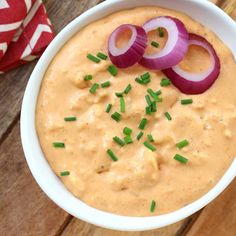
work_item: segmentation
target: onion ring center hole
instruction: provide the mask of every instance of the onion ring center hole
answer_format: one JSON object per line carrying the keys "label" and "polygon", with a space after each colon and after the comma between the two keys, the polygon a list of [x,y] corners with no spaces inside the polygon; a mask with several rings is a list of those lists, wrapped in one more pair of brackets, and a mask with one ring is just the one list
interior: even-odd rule
{"label": "onion ring center hole", "polygon": [[181,61],[179,65],[182,70],[189,72],[197,73],[201,73],[207,71],[211,64],[211,58],[208,51],[204,48],[200,46],[196,45],[190,45],[188,51],[185,56],[183,60]]}
{"label": "onion ring center hole", "polygon": [[132,36],[132,32],[131,29],[130,29],[127,28],[123,30],[118,33],[116,39],[116,46],[117,48],[122,49],[126,47]]}
{"label": "onion ring center hole", "polygon": [[[157,29],[156,29],[152,31],[148,32],[148,45],[145,54],[147,55],[151,55],[156,54],[156,53],[161,51],[165,46],[168,39],[168,33],[163,27],[162,29],[164,33],[164,36],[162,37],[159,36],[159,33]],[[154,42],[158,43],[158,47],[152,46],[152,42]]]}

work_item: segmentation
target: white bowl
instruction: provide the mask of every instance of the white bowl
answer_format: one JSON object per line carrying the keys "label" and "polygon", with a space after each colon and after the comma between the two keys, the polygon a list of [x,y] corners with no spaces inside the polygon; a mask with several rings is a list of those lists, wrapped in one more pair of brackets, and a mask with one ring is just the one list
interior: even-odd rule
{"label": "white bowl", "polygon": [[31,76],[24,96],[21,115],[21,138],[26,159],[30,169],[35,179],[44,192],[59,206],[72,215],[80,219],[99,226],[116,230],[135,231],[149,230],[166,226],[181,220],[193,214],[205,206],[219,195],[230,183],[236,177],[236,158],[217,185],[205,195],[196,201],[176,211],[164,215],[148,217],[129,217],[121,216],[102,211],[89,206],[74,196],[68,191],[60,180],[53,172],[43,154],[37,135],[35,125],[35,118],[36,104],[41,82],[49,64],[61,47],[77,32],[83,27],[92,22],[117,11],[138,6],[145,6],[149,5],[160,6],[177,10],[185,13],[215,32],[218,36],[232,51],[236,59],[236,45],[235,41],[236,35],[236,25],[234,21],[220,9],[213,4],[205,0],[174,0],[107,0],[84,13],[73,21],[60,32],[47,49],[39,61]]}

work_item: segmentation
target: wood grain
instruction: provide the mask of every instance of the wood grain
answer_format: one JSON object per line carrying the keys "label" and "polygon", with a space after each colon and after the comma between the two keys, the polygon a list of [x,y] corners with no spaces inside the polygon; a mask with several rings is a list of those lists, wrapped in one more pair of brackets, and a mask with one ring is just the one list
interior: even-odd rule
{"label": "wood grain", "polygon": [[234,182],[214,201],[204,209],[186,236],[197,236],[201,235],[206,236],[236,236],[236,198],[235,200],[236,192],[236,179]]}
{"label": "wood grain", "polygon": [[[27,64],[5,74],[0,76],[0,143],[2,142],[5,136],[10,130],[15,119],[19,113],[24,92],[28,79],[36,63],[37,62],[32,62]],[[102,1],[100,0],[62,0],[49,0],[45,1],[49,16],[52,22],[55,32],[58,32],[66,25],[72,20],[86,10]]]}
{"label": "wood grain", "polygon": [[39,236],[50,235],[55,235],[63,229],[65,225],[71,217],[64,211],[58,207],[42,192],[32,176],[26,163],[19,138],[19,122],[18,122],[6,140],[2,143],[0,151],[0,164],[1,168],[0,183],[0,236],[14,236],[18,235],[22,236],[35,235]]}

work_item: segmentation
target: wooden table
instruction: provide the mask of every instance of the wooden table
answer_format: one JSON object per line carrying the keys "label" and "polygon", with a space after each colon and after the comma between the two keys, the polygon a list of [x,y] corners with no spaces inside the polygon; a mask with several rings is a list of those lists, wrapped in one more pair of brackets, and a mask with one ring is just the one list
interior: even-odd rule
{"label": "wooden table", "polygon": [[[8,73],[0,76],[0,174],[0,235],[3,236],[32,236],[48,236],[52,235],[75,236],[155,236],[169,236],[176,235],[199,236],[236,236],[236,180],[232,183],[230,187],[213,202],[204,209],[191,217],[178,223],[165,228],[146,232],[120,232],[103,229],[81,221],[72,217],[57,206],[43,193],[33,178],[26,163],[22,150],[20,138],[19,125],[20,110],[22,99],[27,82],[36,62],[32,62]],[[89,8],[101,2],[101,0],[45,0],[46,6],[56,32],[59,32],[66,24]],[[223,9],[236,20],[236,0],[214,0],[213,2]]]}

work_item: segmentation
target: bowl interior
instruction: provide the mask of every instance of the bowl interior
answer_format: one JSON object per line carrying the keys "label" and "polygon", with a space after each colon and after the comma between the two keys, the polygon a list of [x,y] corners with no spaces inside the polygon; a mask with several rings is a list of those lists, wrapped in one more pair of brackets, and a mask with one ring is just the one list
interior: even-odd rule
{"label": "bowl interior", "polygon": [[236,58],[236,46],[235,42],[236,34],[236,26],[233,20],[222,11],[208,1],[188,0],[177,0],[173,1],[169,0],[110,0],[102,3],[86,12],[77,18],[61,31],[47,49],[39,61],[32,74],[27,87],[23,101],[21,116],[21,135],[24,152],[28,164],[35,179],[46,194],[57,204],[66,211],[72,215],[93,224],[108,228],[119,230],[130,230],[134,231],[141,230],[147,230],[165,226],[177,222],[199,210],[212,200],[223,191],[235,176],[236,164],[236,159],[226,173],[215,187],[203,197],[191,204],[174,212],[160,216],[146,217],[128,217],[120,216],[98,210],[87,205],[72,195],[64,186],[51,169],[42,152],[38,139],[35,127],[35,114],[37,99],[42,79],[47,68],[53,58],[60,49],[75,33],[88,24],[94,21],[119,10],[142,6],[152,5],[166,7],[186,13],[216,33],[232,51]]}

